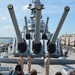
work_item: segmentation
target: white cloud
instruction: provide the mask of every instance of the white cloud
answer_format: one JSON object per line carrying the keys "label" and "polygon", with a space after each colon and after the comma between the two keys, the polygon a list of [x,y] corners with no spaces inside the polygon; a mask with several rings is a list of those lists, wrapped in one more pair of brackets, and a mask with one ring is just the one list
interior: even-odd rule
{"label": "white cloud", "polygon": [[[31,12],[28,8],[29,5],[27,4],[22,7],[23,12],[22,10],[23,16],[24,17],[25,16],[30,17],[30,12]],[[22,17],[22,16],[21,15],[21,17]]]}
{"label": "white cloud", "polygon": [[22,6],[24,7],[21,9],[26,10],[28,9],[28,4],[24,5],[26,6]]}
{"label": "white cloud", "polygon": [[2,17],[2,20],[6,20],[7,18],[6,17]]}

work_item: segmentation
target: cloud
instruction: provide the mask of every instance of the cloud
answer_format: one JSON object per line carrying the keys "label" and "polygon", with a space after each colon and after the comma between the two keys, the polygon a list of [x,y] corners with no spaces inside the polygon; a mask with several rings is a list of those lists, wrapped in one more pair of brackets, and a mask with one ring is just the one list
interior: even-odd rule
{"label": "cloud", "polygon": [[27,4],[23,6],[22,9],[23,11],[22,12],[23,18],[25,16],[30,17],[30,12],[31,12],[28,8],[29,5]]}
{"label": "cloud", "polygon": [[27,4],[25,5],[24,5],[22,9],[25,10],[29,9],[28,8],[28,4]]}
{"label": "cloud", "polygon": [[2,17],[2,20],[6,20],[7,18],[6,17]]}

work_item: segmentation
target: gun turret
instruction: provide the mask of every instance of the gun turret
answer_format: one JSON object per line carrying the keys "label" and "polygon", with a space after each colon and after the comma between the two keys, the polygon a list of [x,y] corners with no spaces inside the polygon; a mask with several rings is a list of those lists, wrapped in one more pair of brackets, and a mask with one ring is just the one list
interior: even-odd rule
{"label": "gun turret", "polygon": [[37,6],[36,11],[36,19],[35,32],[35,38],[33,44],[33,52],[36,54],[40,52],[41,48],[42,44],[41,46],[40,37],[40,25],[41,13],[41,6]]}
{"label": "gun turret", "polygon": [[18,56],[19,53],[22,53],[23,56],[27,57],[29,53],[31,56],[32,57],[42,57],[46,55],[44,54],[48,54],[48,53],[52,55],[52,56],[56,56],[57,57],[61,55],[61,50],[60,52],[61,48],[60,39],[57,38],[61,28],[64,22],[69,10],[71,9],[67,6],[65,8],[62,16],[55,32],[54,35],[50,33],[48,29],[48,25],[49,17],[47,17],[46,22],[44,22],[41,10],[44,9],[44,5],[40,3],[42,2],[39,0],[31,0],[32,3],[28,5],[30,6],[27,8],[31,10],[30,20],[29,18],[27,21],[27,16],[24,17],[25,25],[22,31],[21,30],[21,34],[20,32],[16,18],[13,7],[13,5],[9,4],[8,7],[9,11],[14,27],[16,33],[17,39],[15,37],[13,41],[12,51],[14,55],[14,56]]}
{"label": "gun turret", "polygon": [[22,38],[18,25],[14,11],[13,6],[12,4],[9,4],[8,7],[9,12],[13,23],[16,34],[18,41],[18,51],[21,53],[25,52],[27,47],[26,45],[26,41],[25,43],[24,40]]}
{"label": "gun turret", "polygon": [[54,53],[56,49],[55,44],[57,37],[63,24],[68,13],[68,12],[70,9],[67,5],[64,10],[64,12],[59,23],[54,35],[52,39],[51,40],[50,42],[49,40],[48,47],[48,52],[50,53]]}

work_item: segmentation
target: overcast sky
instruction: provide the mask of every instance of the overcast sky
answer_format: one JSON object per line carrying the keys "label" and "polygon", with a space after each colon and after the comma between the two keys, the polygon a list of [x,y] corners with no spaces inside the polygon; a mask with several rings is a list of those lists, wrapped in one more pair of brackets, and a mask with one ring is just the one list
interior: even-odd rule
{"label": "overcast sky", "polygon": [[[44,21],[46,22],[46,18],[48,17],[50,18],[49,21],[48,28],[51,33],[54,33],[56,29],[61,17],[63,13],[64,9],[65,6],[69,6],[70,8],[70,10],[62,27],[60,31],[59,35],[67,33],[70,34],[75,34],[75,0],[41,0],[41,1],[44,5],[45,9],[42,10],[42,13]],[[18,23],[20,30],[22,30],[22,27],[25,25],[24,22],[25,24],[24,20],[24,16],[27,16],[28,19],[30,16],[30,11],[31,10],[27,9],[29,3],[31,3],[31,0],[0,0],[0,37],[11,37],[13,36],[14,38],[15,34],[15,31],[13,27],[13,26],[10,16],[7,6],[9,5],[7,4],[12,4],[14,7],[14,9]]]}

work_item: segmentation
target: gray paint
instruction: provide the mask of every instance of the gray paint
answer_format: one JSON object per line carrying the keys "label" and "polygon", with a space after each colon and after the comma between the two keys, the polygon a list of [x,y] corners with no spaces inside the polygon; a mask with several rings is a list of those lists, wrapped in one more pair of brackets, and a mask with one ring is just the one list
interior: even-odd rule
{"label": "gray paint", "polygon": [[[8,9],[12,20],[13,24],[16,34],[17,38],[19,43],[22,43],[22,38],[18,25],[14,11],[13,6],[14,5],[8,5]],[[11,8],[10,9],[10,7],[11,7]]]}
{"label": "gray paint", "polygon": [[36,9],[36,20],[35,33],[35,43],[39,43],[40,41],[40,22],[41,14],[41,10]]}

